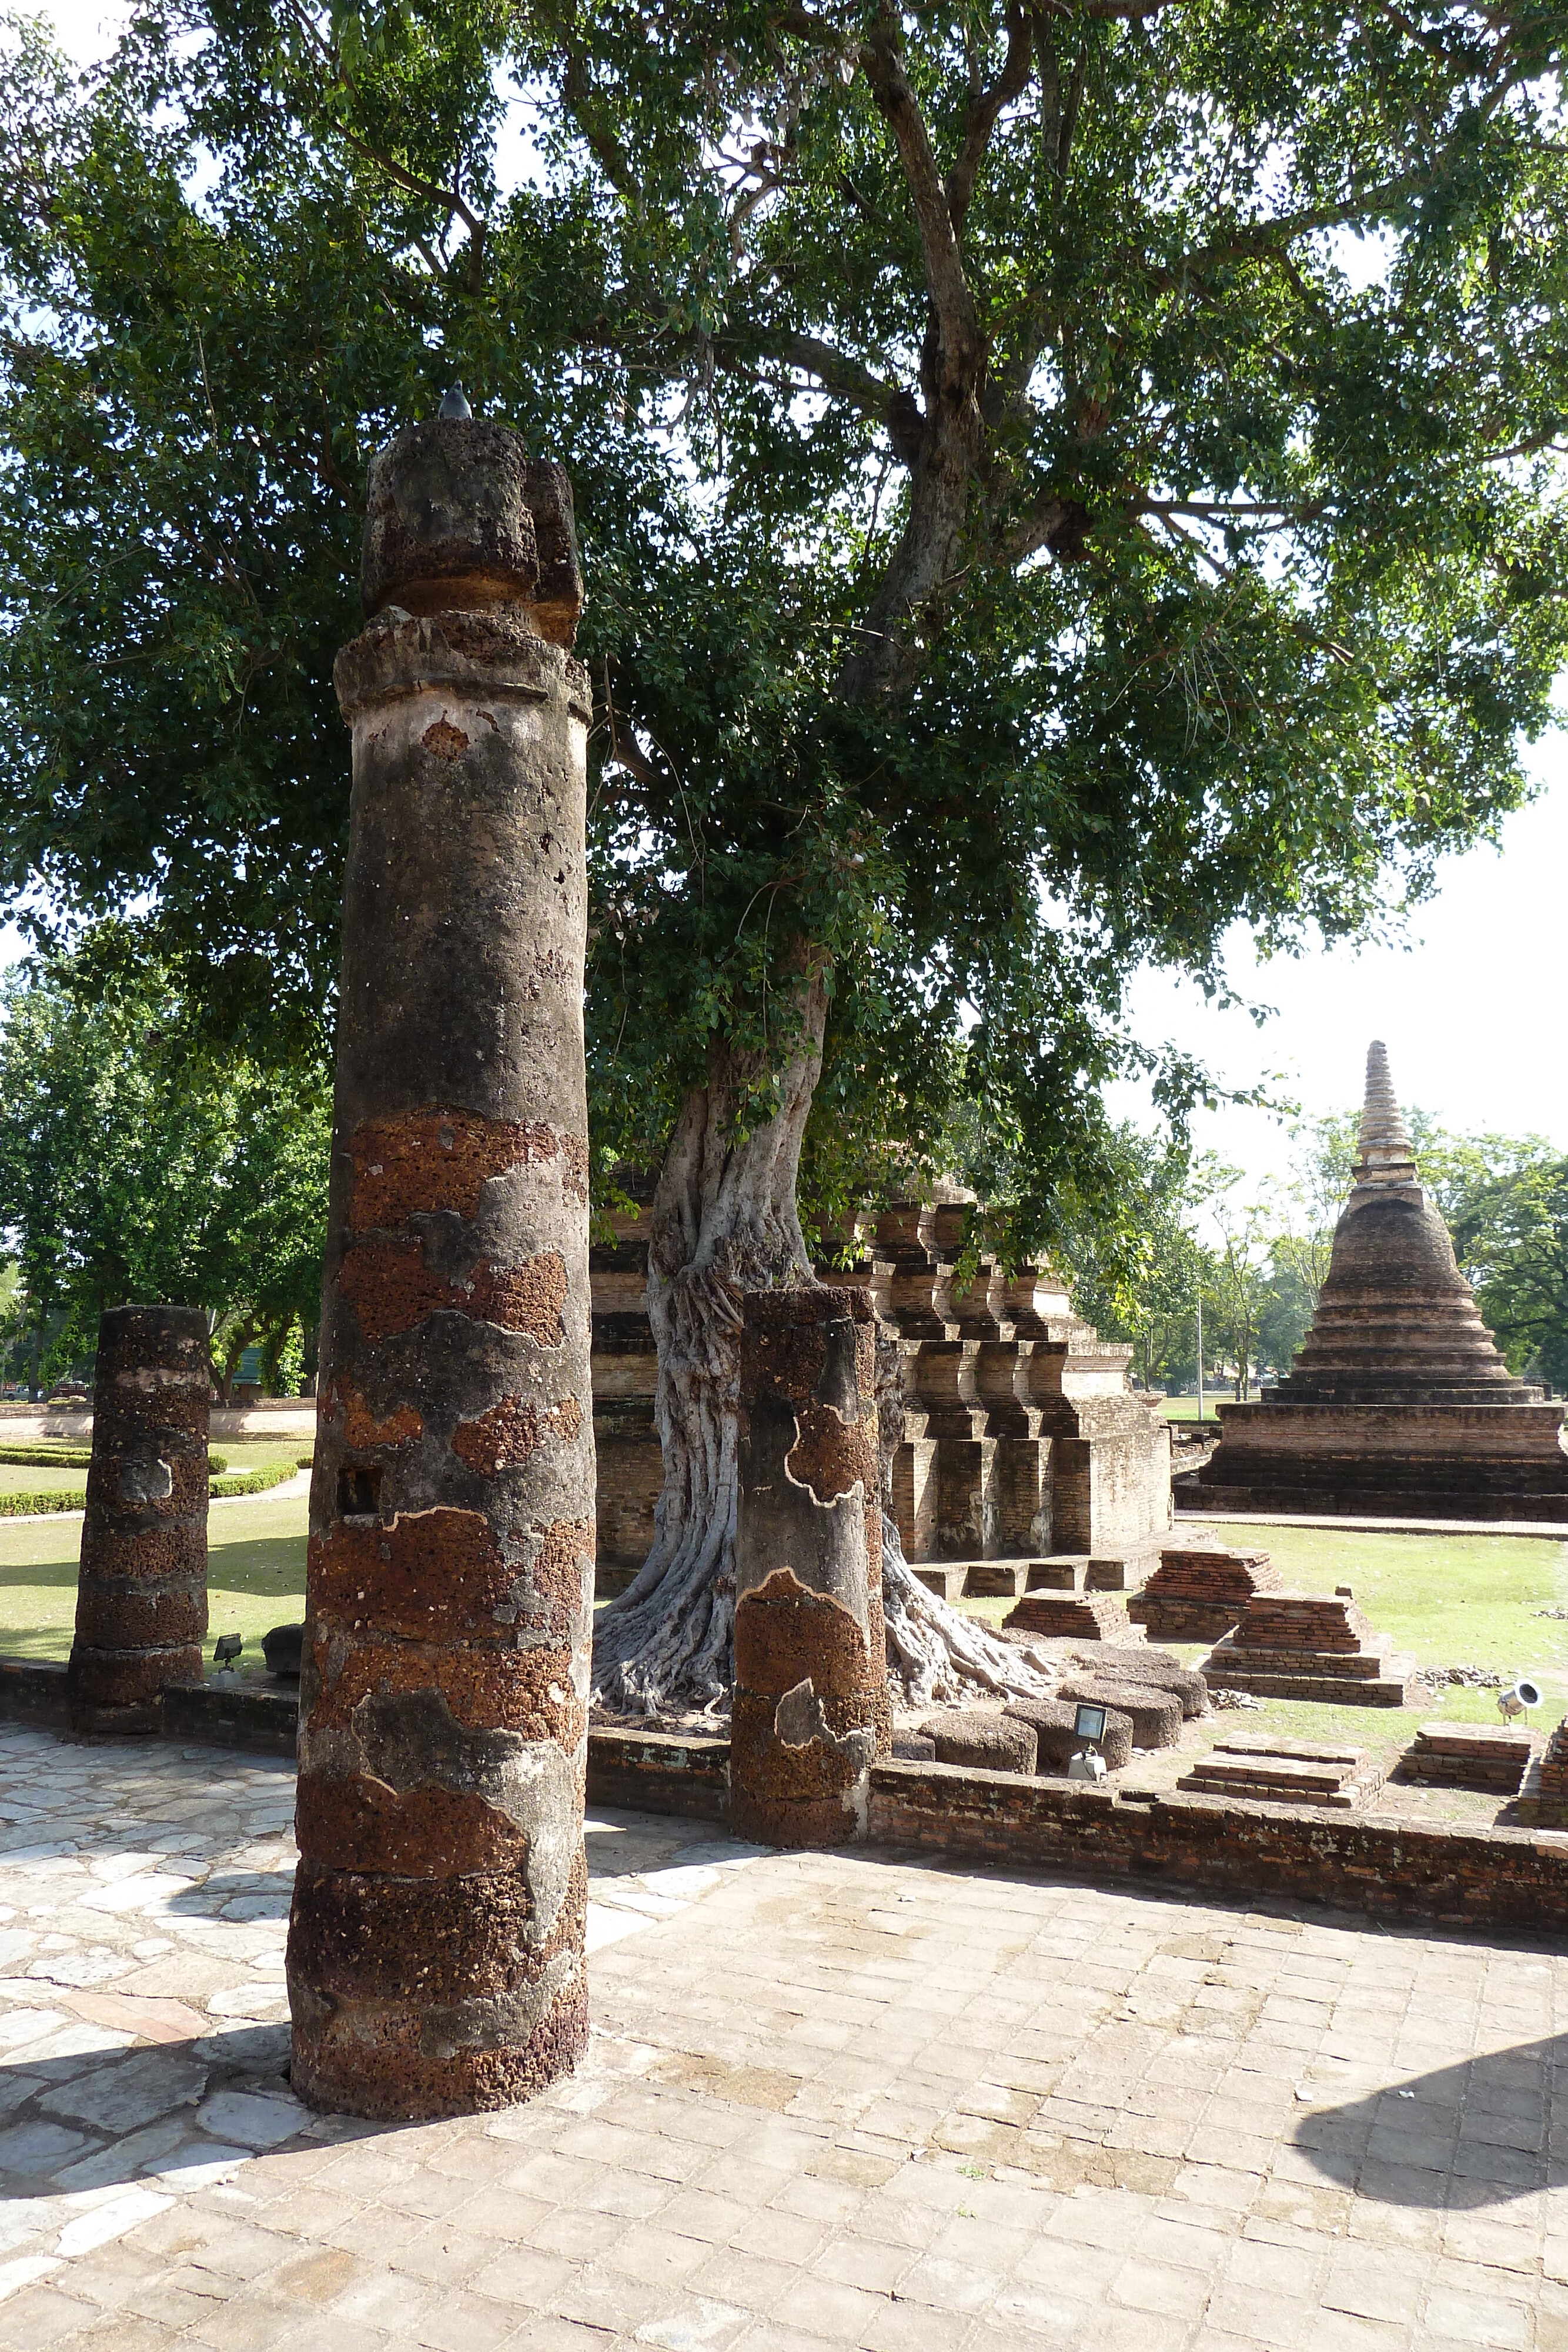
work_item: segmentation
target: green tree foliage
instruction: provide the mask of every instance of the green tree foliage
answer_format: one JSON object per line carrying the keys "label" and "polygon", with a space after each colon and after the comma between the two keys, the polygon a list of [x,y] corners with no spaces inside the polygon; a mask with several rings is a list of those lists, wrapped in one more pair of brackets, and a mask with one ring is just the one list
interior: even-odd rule
{"label": "green tree foliage", "polygon": [[1568,1392],[1568,1160],[1541,1152],[1478,1185],[1457,1211],[1456,1242],[1476,1281],[1479,1308],[1512,1369],[1548,1381],[1559,1394]]}
{"label": "green tree foliage", "polygon": [[[1125,1124],[1114,1130],[1113,1148],[1121,1167],[1110,1216],[1099,1197],[1069,1197],[1054,1256],[1069,1280],[1077,1309],[1107,1338],[1124,1339],[1134,1347],[1134,1371],[1146,1387],[1182,1382],[1196,1371],[1197,1301],[1214,1290],[1214,1259],[1191,1228],[1197,1196],[1190,1158],[1183,1151]],[[1206,1333],[1206,1353],[1212,1353],[1213,1331]]]}
{"label": "green tree foliage", "polygon": [[93,1353],[99,1311],[127,1301],[173,1301],[205,1307],[214,1331],[214,1365],[226,1386],[244,1347],[259,1340],[273,1365],[317,1325],[329,1142],[329,1088],[319,1065],[271,1073],[242,1059],[214,1060],[193,1036],[189,1007],[163,972],[102,969],[82,955],[12,977],[5,985],[0,1036],[0,1223],[14,1249],[22,1298],[12,1318],[42,1337],[45,1376]]}
{"label": "green tree foliage", "polygon": [[[76,79],[19,32],[6,84],[7,466],[0,483],[3,881],[87,916],[130,907],[214,1014],[270,1053],[309,1034],[330,986],[348,764],[328,685],[332,650],[350,630],[359,502],[370,449],[454,373],[575,470],[593,600],[582,646],[595,677],[593,1089],[603,1150],[648,1155],[724,1039],[753,1118],[799,1038],[807,980],[827,975],[825,1062],[809,1165],[824,1192],[852,1191],[885,1150],[925,1148],[959,1085],[1023,1142],[1020,1235],[1048,1228],[1066,1173],[1114,1181],[1094,1090],[1125,1050],[1114,1024],[1122,974],[1145,953],[1205,971],[1239,915],[1270,944],[1370,920],[1390,863],[1410,889],[1521,795],[1514,741],[1540,726],[1563,635],[1562,530],[1547,470],[1565,398],[1556,18],[1322,5],[1285,16],[1255,4],[929,8],[579,5],[310,7],[226,5],[148,11],[108,70]],[[498,71],[523,76],[530,142],[517,185],[497,174]]]}

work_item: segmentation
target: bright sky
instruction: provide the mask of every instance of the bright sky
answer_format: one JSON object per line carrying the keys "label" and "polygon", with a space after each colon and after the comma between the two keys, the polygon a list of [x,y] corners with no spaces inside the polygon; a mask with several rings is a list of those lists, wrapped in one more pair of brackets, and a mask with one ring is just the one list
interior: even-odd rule
{"label": "bright sky", "polygon": [[[1542,1134],[1568,1150],[1568,1054],[1564,1051],[1562,972],[1568,855],[1568,728],[1536,746],[1528,762],[1542,796],[1504,824],[1499,847],[1480,847],[1448,866],[1440,893],[1416,916],[1404,946],[1312,952],[1259,967],[1244,929],[1233,934],[1228,966],[1231,983],[1246,1000],[1273,1005],[1277,1015],[1259,1029],[1245,1012],[1214,1010],[1196,986],[1149,971],[1134,984],[1128,1011],[1134,1034],[1152,1045],[1169,1040],[1200,1057],[1222,1084],[1244,1088],[1267,1080],[1310,1116],[1359,1105],[1367,1042],[1383,1037],[1401,1098],[1458,1130]],[[1291,1148],[1283,1120],[1263,1112],[1228,1108],[1197,1117],[1195,1139],[1255,1180],[1286,1171]],[[48,8],[64,47],[82,61],[104,53],[132,12],[121,0],[53,0]],[[1147,1094],[1129,1086],[1113,1090],[1115,1115],[1148,1120]],[[16,935],[0,929],[0,964],[15,960]]]}
{"label": "bright sky", "polygon": [[[1280,1073],[1278,1089],[1310,1116],[1360,1106],[1367,1043],[1383,1038],[1399,1096],[1455,1130],[1542,1134],[1568,1150],[1568,1058],[1563,1041],[1563,948],[1568,864],[1568,729],[1552,732],[1529,753],[1529,772],[1544,787],[1536,801],[1504,822],[1499,847],[1480,846],[1448,864],[1439,893],[1414,916],[1405,947],[1341,948],[1259,965],[1239,926],[1228,961],[1231,985],[1248,1000],[1274,1005],[1278,1015],[1260,1029],[1243,1011],[1216,1011],[1195,985],[1153,971],[1141,976],[1131,993],[1131,1027],[1146,1043],[1168,1039],[1201,1057],[1222,1083],[1241,1088]],[[1265,1112],[1228,1108],[1197,1116],[1196,1139],[1254,1179],[1286,1170],[1291,1151],[1285,1124]],[[1146,1119],[1146,1097],[1132,1086],[1113,1090],[1115,1115]]]}

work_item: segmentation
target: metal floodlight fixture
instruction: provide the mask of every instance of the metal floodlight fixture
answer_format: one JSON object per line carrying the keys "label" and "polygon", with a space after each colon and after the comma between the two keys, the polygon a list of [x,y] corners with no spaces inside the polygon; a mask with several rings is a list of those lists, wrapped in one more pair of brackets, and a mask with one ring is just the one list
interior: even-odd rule
{"label": "metal floodlight fixture", "polygon": [[1500,1694],[1498,1703],[1500,1710],[1507,1719],[1511,1720],[1542,1703],[1542,1694],[1539,1685],[1532,1680],[1521,1677],[1509,1689]]}
{"label": "metal floodlight fixture", "polygon": [[1107,1710],[1105,1706],[1082,1702],[1077,1707],[1074,1727],[1074,1737],[1094,1746],[1099,1746],[1104,1736]]}
{"label": "metal floodlight fixture", "polygon": [[230,1671],[244,1649],[243,1637],[236,1633],[229,1633],[218,1637],[214,1644],[214,1664],[221,1671]]}

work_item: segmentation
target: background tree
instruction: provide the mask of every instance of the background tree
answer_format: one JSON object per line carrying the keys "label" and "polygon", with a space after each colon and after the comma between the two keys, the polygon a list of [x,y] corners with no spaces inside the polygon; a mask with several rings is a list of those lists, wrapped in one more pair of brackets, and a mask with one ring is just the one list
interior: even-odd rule
{"label": "background tree", "polygon": [[[142,17],[110,71],[78,89],[31,47],[8,90],[9,463],[0,482],[7,876],[91,913],[152,899],[145,928],[230,1027],[308,1035],[329,966],[346,776],[326,672],[349,627],[356,502],[369,448],[455,373],[575,469],[595,600],[584,645],[598,685],[591,1038],[601,1155],[658,1160],[653,1288],[668,1485],[649,1569],[604,1623],[603,1672],[621,1692],[721,1687],[727,1664],[736,1294],[805,1272],[796,1181],[802,1160],[825,1208],[927,1152],[959,1085],[1027,1154],[1009,1246],[1050,1239],[1066,1178],[1087,1192],[1113,1181],[1097,1087],[1126,1054],[1115,1024],[1122,976],[1144,954],[1207,972],[1237,917],[1269,946],[1372,920],[1391,866],[1406,890],[1522,795],[1514,742],[1542,722],[1564,615],[1549,461],[1563,409],[1555,20],[1323,5],[1286,21],[1257,5],[1091,0],[1082,9],[709,6],[311,10],[246,4]],[[495,169],[499,64],[522,70],[535,111],[527,178],[504,191]],[[1373,273],[1345,267],[1354,236],[1375,239]]]}
{"label": "background tree", "polygon": [[124,1301],[170,1301],[205,1307],[214,1331],[214,1367],[226,1399],[242,1349],[257,1339],[276,1362],[298,1333],[316,1331],[330,1133],[329,1091],[320,1066],[278,1074],[236,1059],[217,1065],[193,1043],[187,1008],[163,973],[106,971],[81,956],[6,982],[0,1030],[0,1229],[8,1234],[46,1378],[94,1352],[99,1313]]}

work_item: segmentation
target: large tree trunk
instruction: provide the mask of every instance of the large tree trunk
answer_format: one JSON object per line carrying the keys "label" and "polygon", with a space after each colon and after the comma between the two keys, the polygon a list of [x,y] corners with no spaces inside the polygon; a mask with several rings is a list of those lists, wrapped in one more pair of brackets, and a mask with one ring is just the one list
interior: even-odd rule
{"label": "large tree trunk", "polygon": [[[632,1586],[599,1615],[595,1632],[592,1698],[597,1705],[645,1716],[727,1707],[733,1680],[734,1561],[737,1485],[737,1403],[742,1297],[746,1290],[815,1280],[797,1216],[796,1183],[801,1143],[821,1066],[827,997],[820,979],[806,992],[800,1044],[783,1072],[774,1117],[741,1134],[737,1116],[752,1074],[720,1041],[710,1051],[707,1086],[686,1096],[663,1163],[653,1203],[647,1305],[660,1355],[654,1413],[664,1454],[664,1478],[651,1552]],[[1023,1654],[926,1591],[904,1564],[891,1521],[892,1544],[884,1553],[883,1594],[891,1688],[906,1706],[979,1695],[1042,1696],[1050,1686]]]}
{"label": "large tree trunk", "polygon": [[781,1076],[775,1116],[742,1134],[737,1121],[755,1071],[720,1040],[710,1050],[707,1085],[686,1095],[666,1152],[653,1202],[647,1305],[660,1356],[654,1415],[664,1454],[664,1481],[649,1557],[627,1592],[600,1614],[595,1634],[594,1698],[601,1705],[643,1713],[726,1704],[733,1678],[734,1554],[737,1496],[737,1394],[742,1297],[746,1290],[813,1280],[794,1197],[800,1147],[821,1062],[827,991],[818,975],[805,988],[800,1041]]}

